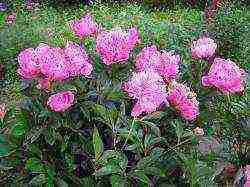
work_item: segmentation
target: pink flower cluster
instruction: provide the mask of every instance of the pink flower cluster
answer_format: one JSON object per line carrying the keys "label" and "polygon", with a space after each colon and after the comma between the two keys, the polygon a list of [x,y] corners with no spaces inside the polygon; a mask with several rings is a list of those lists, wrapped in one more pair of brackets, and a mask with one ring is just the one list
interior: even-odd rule
{"label": "pink flower cluster", "polygon": [[132,28],[128,30],[123,30],[119,28],[116,28],[110,31],[102,31],[97,35],[96,44],[96,49],[97,51],[100,55],[103,61],[102,62],[107,65],[113,65],[111,64],[121,63],[129,59],[129,56],[134,46],[140,41],[139,38],[138,31],[136,28]]}
{"label": "pink flower cluster", "polygon": [[190,89],[184,85],[179,83],[172,83],[174,84],[169,87],[173,87],[173,88],[169,90],[167,98],[171,105],[175,107],[180,113],[182,117],[188,120],[192,120],[196,119],[196,118],[199,113],[199,105],[198,101],[197,101],[194,93],[190,91]]}
{"label": "pink flower cluster", "polygon": [[244,80],[246,76],[246,72],[242,69],[237,66],[234,62],[228,59],[227,60],[219,58],[215,58],[213,63],[207,75],[203,76],[202,79],[202,85],[205,86],[214,86],[218,88],[220,90],[224,92],[229,92],[233,93],[238,92],[242,92],[244,89]]}
{"label": "pink flower cluster", "polygon": [[94,20],[90,13],[85,14],[80,20],[74,20],[69,22],[70,27],[74,34],[80,38],[83,38],[97,33],[98,29],[98,25]]}
{"label": "pink flower cluster", "polygon": [[207,58],[213,56],[216,50],[217,46],[217,45],[213,39],[207,37],[203,37],[197,40],[198,41],[193,41],[191,48],[191,53],[193,58],[201,59],[203,58]]}
{"label": "pink flower cluster", "polygon": [[151,45],[153,46],[146,47],[142,49],[142,50],[137,57],[135,65],[137,70],[140,71],[148,69],[152,69],[158,72],[165,80],[168,84],[179,72],[180,56],[171,51],[167,52],[168,51],[162,51],[162,53],[160,53],[155,45]]}
{"label": "pink flower cluster", "polygon": [[150,70],[145,70],[147,71],[135,72],[134,72],[132,77],[131,78],[128,82],[124,83],[123,87],[124,91],[126,91],[130,97],[132,97],[137,100],[137,101],[132,111],[132,116],[138,116],[143,112],[150,113],[154,111],[163,103],[167,103],[167,96],[165,84],[162,78],[157,72]]}
{"label": "pink flower cluster", "polygon": [[86,76],[90,75],[93,68],[89,58],[85,50],[78,45],[72,42],[67,42],[65,49],[52,47],[46,44],[41,43],[38,47],[34,49],[32,48],[26,49],[19,54],[18,58],[19,66],[18,70],[19,75],[26,79],[38,77],[41,75],[46,80],[40,81],[40,85],[44,85],[49,84],[49,81],[55,80],[62,81],[71,77],[77,76],[78,75],[82,75]]}
{"label": "pink flower cluster", "polygon": [[69,91],[62,91],[49,97],[47,101],[47,105],[51,108],[51,110],[58,112],[60,112],[64,111],[69,108],[69,107],[73,105],[75,96],[73,92]]}

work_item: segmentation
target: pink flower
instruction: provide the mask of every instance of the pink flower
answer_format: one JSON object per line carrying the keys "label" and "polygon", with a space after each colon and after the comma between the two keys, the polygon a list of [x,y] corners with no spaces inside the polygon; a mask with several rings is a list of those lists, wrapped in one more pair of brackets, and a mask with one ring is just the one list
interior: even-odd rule
{"label": "pink flower", "polygon": [[244,187],[249,187],[250,185],[250,165],[246,165],[244,169],[245,171],[246,181],[244,185]]}
{"label": "pink flower", "polygon": [[18,57],[19,67],[17,71],[19,75],[26,79],[37,77],[40,73],[40,63],[38,59],[34,50],[35,49],[29,48],[24,50],[18,55]]}
{"label": "pink flower", "polygon": [[191,48],[191,53],[193,58],[197,58],[200,59],[210,57],[215,53],[217,46],[217,45],[213,39],[205,37],[203,37],[197,40],[198,41],[193,41]]}
{"label": "pink flower", "polygon": [[242,92],[244,89],[244,81],[246,76],[246,72],[242,69],[237,66],[234,62],[228,59],[227,60],[219,58],[216,58],[213,63],[207,75],[202,77],[202,85],[205,86],[214,86],[216,87],[223,92],[229,92],[233,93],[238,92]]}
{"label": "pink flower", "polygon": [[27,0],[26,3],[26,9],[29,10],[33,10],[40,4],[37,3],[32,0]]}
{"label": "pink flower", "polygon": [[161,61],[160,56],[161,56],[160,52],[157,51],[157,47],[154,45],[151,46],[147,47],[144,47],[138,55],[136,61],[135,65],[137,70],[140,71],[142,71],[148,69],[152,69],[156,68],[153,66]]}
{"label": "pink flower", "polygon": [[9,25],[10,25],[15,21],[17,14],[18,13],[13,13],[9,14],[9,15],[5,17],[5,23]]}
{"label": "pink flower", "polygon": [[133,75],[130,80],[123,85],[123,89],[127,92],[130,97],[132,97],[137,100],[137,102],[134,107],[132,111],[132,116],[138,116],[143,112],[150,113],[156,111],[157,107],[159,107],[163,102],[167,103],[167,95],[164,81],[158,73],[150,70],[146,71],[144,71],[136,73],[133,73]]}
{"label": "pink flower", "polygon": [[73,105],[74,101],[74,97],[75,97],[74,93],[70,91],[62,91],[49,97],[47,101],[47,104],[51,109],[52,110],[56,112],[60,112],[64,111],[69,108],[69,107]]}
{"label": "pink flower", "polygon": [[68,59],[70,63],[70,69],[71,76],[83,75],[86,76],[90,75],[93,69],[92,65],[90,62],[90,60],[86,52],[83,48],[76,44],[72,42],[67,42],[64,52]]}
{"label": "pink flower", "polygon": [[100,55],[102,59],[104,64],[109,65],[119,63],[121,63],[129,59],[129,56],[135,44],[139,42],[139,38],[137,29],[136,28],[132,28],[126,31],[119,28],[117,28],[107,32],[109,31],[103,31],[98,34],[96,41],[96,49],[97,51]]}
{"label": "pink flower", "polygon": [[66,60],[66,57],[64,53],[64,50],[60,48],[53,48],[49,46],[46,44],[41,44],[36,48],[36,52],[39,60],[41,64],[41,71],[43,75],[51,79],[51,80],[55,80],[62,81],[69,78],[70,76],[70,71],[71,65],[70,67],[70,62]]}
{"label": "pink flower", "polygon": [[198,102],[194,96],[195,94],[189,90],[189,88],[182,84],[177,83],[173,83],[172,87],[168,93],[168,97],[167,98],[171,105],[173,105],[180,113],[182,117],[188,120],[192,120],[196,119],[196,118],[199,113],[199,106]]}
{"label": "pink flower", "polygon": [[51,90],[51,82],[50,78],[44,77],[46,78],[43,78],[38,81],[38,85],[36,86],[38,89],[47,90]]}
{"label": "pink flower", "polygon": [[169,52],[165,51],[162,51],[162,53],[160,53],[155,45],[151,45],[153,46],[143,48],[142,50],[137,57],[135,65],[137,70],[141,71],[147,69],[151,69],[157,71],[160,75],[164,77],[165,81],[168,83],[178,74],[179,70],[180,59],[179,55],[174,54],[174,52],[170,51]]}
{"label": "pink flower", "polygon": [[42,78],[37,86],[40,89],[45,89],[49,90],[51,85],[51,81],[62,81],[67,79],[73,77],[80,75],[89,76],[93,69],[91,62],[85,50],[78,45],[72,42],[68,42],[65,48],[52,47],[46,44],[42,43],[35,49],[30,48],[25,50],[20,53],[18,57],[19,65],[18,73],[24,78],[32,78],[37,77],[41,74]]}
{"label": "pink flower", "polygon": [[5,103],[1,103],[0,106],[0,119],[3,119],[4,118],[7,111],[6,106],[6,104]]}
{"label": "pink flower", "polygon": [[98,30],[98,26],[91,15],[92,14],[87,13],[87,14],[83,16],[80,20],[76,20],[70,21],[69,25],[70,25],[71,30],[73,31],[75,35],[81,38],[87,37],[87,36],[95,34]]}

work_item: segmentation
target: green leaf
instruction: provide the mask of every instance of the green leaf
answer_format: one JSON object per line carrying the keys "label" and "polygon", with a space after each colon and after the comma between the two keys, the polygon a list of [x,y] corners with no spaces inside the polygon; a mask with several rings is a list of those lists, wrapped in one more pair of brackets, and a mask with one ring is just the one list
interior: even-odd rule
{"label": "green leaf", "polygon": [[8,142],[7,136],[3,134],[0,134],[0,157],[2,157],[9,156],[9,155],[11,152]]}
{"label": "green leaf", "polygon": [[121,152],[120,152],[113,150],[107,150],[107,152],[106,150],[98,161],[99,164],[104,165],[110,164],[111,165],[118,165],[122,168],[126,168],[128,161],[127,157],[126,156],[126,155]]}
{"label": "green leaf", "polygon": [[81,180],[81,184],[84,186],[88,186],[87,187],[89,186],[92,187],[98,186],[96,184],[96,182],[93,178],[92,176],[88,176],[90,177],[85,177],[81,179],[79,180]]}
{"label": "green leaf", "polygon": [[48,144],[53,145],[55,143],[57,136],[55,129],[52,127],[48,127],[47,131],[44,131],[45,139]]}
{"label": "green leaf", "polygon": [[60,179],[59,182],[59,186],[62,187],[68,187],[69,186],[68,183],[67,183],[62,179]]}
{"label": "green leaf", "polygon": [[38,146],[33,144],[31,144],[31,146],[30,144],[28,148],[29,152],[29,155],[31,155],[38,158],[41,158],[42,154],[42,152]]}
{"label": "green leaf", "polygon": [[0,145],[0,157],[5,157],[10,155],[11,151],[8,145]]}
{"label": "green leaf", "polygon": [[177,119],[175,122],[172,122],[173,127],[174,125],[175,131],[178,139],[178,143],[180,141],[184,132],[183,125],[182,127],[181,121],[180,123]]}
{"label": "green leaf", "polygon": [[3,134],[0,134],[0,144],[8,144],[7,136]]}
{"label": "green leaf", "polygon": [[26,135],[25,138],[25,144],[31,144],[33,143],[38,139],[45,129],[40,127],[35,128],[31,129]]}
{"label": "green leaf", "polygon": [[126,180],[121,177],[123,176],[117,175],[112,175],[110,178],[111,186],[114,187],[125,187],[126,185]]}
{"label": "green leaf", "polygon": [[160,136],[160,130],[158,126],[156,126],[158,125],[148,121],[140,121],[143,123],[149,126],[154,134],[158,136]]}
{"label": "green leaf", "polygon": [[25,168],[30,171],[33,172],[44,172],[44,168],[42,164],[39,159],[35,158],[31,158],[27,160]]}
{"label": "green leaf", "polygon": [[121,173],[121,171],[120,167],[112,165],[107,165],[103,167],[95,172],[95,176],[98,177],[106,176],[107,175]]}
{"label": "green leaf", "polygon": [[131,174],[129,175],[138,179],[142,182],[148,184],[150,182],[149,178],[145,175],[144,171],[140,170],[136,170],[132,171],[128,174]]}
{"label": "green leaf", "polygon": [[110,123],[109,114],[108,110],[103,106],[101,105],[96,104],[94,107],[95,112],[104,120],[105,120],[105,123],[109,124]]}
{"label": "green leaf", "polygon": [[31,185],[36,185],[41,186],[39,185],[43,184],[47,183],[48,179],[48,178],[45,174],[41,174],[37,176],[32,179],[29,183]]}
{"label": "green leaf", "polygon": [[164,171],[157,167],[148,167],[144,168],[144,170],[145,174],[150,175],[162,177],[165,177],[165,175]]}
{"label": "green leaf", "polygon": [[95,154],[95,159],[98,160],[102,154],[103,150],[103,145],[102,140],[100,136],[97,128],[95,126],[93,133],[93,143]]}
{"label": "green leaf", "polygon": [[27,124],[20,123],[16,123],[18,124],[13,125],[11,130],[11,134],[14,136],[20,136],[24,134],[25,134],[25,133],[28,128]]}
{"label": "green leaf", "polygon": [[106,96],[106,99],[115,100],[117,100],[122,98],[127,95],[123,92],[119,90],[117,90],[113,88],[109,88],[104,91],[104,95]]}

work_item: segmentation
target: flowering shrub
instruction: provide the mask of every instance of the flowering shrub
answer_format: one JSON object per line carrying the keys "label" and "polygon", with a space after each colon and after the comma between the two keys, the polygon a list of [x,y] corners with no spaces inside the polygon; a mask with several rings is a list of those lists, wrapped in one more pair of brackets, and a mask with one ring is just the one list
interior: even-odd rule
{"label": "flowering shrub", "polygon": [[[0,40],[2,46],[0,64],[0,176],[2,185],[17,184],[23,186],[38,186],[42,185],[55,186],[167,186],[185,186],[248,185],[249,148],[248,144],[249,134],[249,114],[247,96],[248,91],[246,65],[242,63],[243,56],[238,59],[220,52],[224,46],[216,38],[214,33],[208,32],[210,25],[204,25],[202,18],[204,12],[196,9],[165,10],[164,12],[149,11],[145,7],[134,4],[122,5],[114,4],[120,8],[92,2],[87,6],[75,6],[52,11],[56,8],[39,0],[39,8],[35,8],[38,1],[26,1],[26,5],[18,1],[17,5],[13,4],[7,6],[10,12],[16,5],[18,15],[13,25],[3,25]],[[52,35],[42,35],[43,28],[49,28],[54,31]],[[84,16],[78,20],[72,20],[80,15]],[[203,36],[212,35],[214,39]],[[37,19],[31,19],[35,15]]]}

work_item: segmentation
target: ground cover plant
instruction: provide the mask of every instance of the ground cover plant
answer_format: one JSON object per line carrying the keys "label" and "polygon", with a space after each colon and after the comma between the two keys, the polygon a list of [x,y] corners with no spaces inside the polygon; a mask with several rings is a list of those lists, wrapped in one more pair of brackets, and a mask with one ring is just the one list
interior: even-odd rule
{"label": "ground cover plant", "polygon": [[249,147],[250,129],[248,104],[249,92],[248,74],[249,64],[248,46],[249,40],[249,8],[245,2],[211,1],[204,3],[200,1],[137,2],[89,1],[27,1],[17,0],[0,2],[0,185],[40,186],[184,186],[250,186],[250,162]]}

